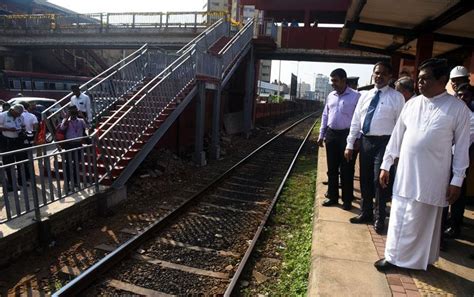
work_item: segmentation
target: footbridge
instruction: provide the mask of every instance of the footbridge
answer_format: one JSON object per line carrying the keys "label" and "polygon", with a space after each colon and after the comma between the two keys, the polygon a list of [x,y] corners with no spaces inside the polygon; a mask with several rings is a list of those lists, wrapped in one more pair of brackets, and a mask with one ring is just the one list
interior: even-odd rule
{"label": "footbridge", "polygon": [[179,49],[217,20],[222,17],[223,13],[199,12],[158,12],[154,13],[106,13],[84,14],[54,14],[0,15],[0,45],[7,47],[20,47],[24,49],[33,48],[53,48],[62,47],[111,49],[109,48],[130,49],[136,48],[137,44],[147,43],[149,48]]}

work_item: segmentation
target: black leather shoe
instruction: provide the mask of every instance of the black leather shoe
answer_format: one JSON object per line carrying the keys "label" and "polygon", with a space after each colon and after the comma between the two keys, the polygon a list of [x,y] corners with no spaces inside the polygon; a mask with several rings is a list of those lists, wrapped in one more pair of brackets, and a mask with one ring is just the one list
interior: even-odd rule
{"label": "black leather shoe", "polygon": [[385,224],[383,220],[376,220],[374,224],[374,228],[377,234],[383,234],[383,233],[385,229]]}
{"label": "black leather shoe", "polygon": [[449,239],[454,239],[458,237],[459,237],[460,233],[460,229],[455,227],[448,227],[444,232],[443,234],[444,238]]}
{"label": "black leather shoe", "polygon": [[328,198],[324,200],[322,204],[322,206],[331,206],[336,205],[338,204],[338,200],[336,199],[332,199]]}
{"label": "black leather shoe", "polygon": [[374,265],[378,271],[386,271],[397,267],[396,265],[392,264],[389,262],[384,259],[386,258],[382,258],[374,263]]}
{"label": "black leather shoe", "polygon": [[371,216],[366,215],[362,214],[359,214],[358,216],[351,218],[350,217],[350,222],[354,224],[358,224],[371,223],[373,222],[373,217]]}
{"label": "black leather shoe", "polygon": [[342,206],[343,210],[351,210],[352,208],[352,204],[350,203],[343,203],[343,208]]}

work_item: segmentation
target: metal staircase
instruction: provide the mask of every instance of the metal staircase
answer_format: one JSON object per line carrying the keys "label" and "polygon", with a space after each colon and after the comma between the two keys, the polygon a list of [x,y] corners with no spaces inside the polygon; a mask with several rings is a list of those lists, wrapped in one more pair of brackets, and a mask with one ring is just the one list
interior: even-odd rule
{"label": "metal staircase", "polygon": [[[76,148],[51,150],[51,143],[14,151],[0,153],[0,158],[23,151],[29,158],[10,164],[0,164],[0,174],[15,173],[24,178],[28,171],[32,177],[31,186],[13,184],[13,192],[9,191],[6,179],[0,185],[5,206],[4,213],[0,213],[0,224],[34,211],[36,220],[41,221],[40,208],[76,192],[85,190],[98,191],[101,184],[119,187],[125,183],[166,132],[197,94],[202,98],[206,84],[210,83],[222,88],[251,48],[253,25],[252,20],[232,37],[228,23],[221,20],[212,25],[175,55],[170,55],[149,50],[146,44],[122,60],[80,86],[81,91],[88,93],[92,98],[94,131],[91,135],[78,138],[74,141],[85,141],[84,145]],[[43,112],[42,117],[50,131],[53,132],[64,116],[72,94],[68,94],[52,106]],[[55,142],[60,147],[71,140]]]}
{"label": "metal staircase", "polygon": [[[148,51],[145,45],[122,61],[111,67],[110,74],[106,71],[81,87],[93,96],[95,102],[94,119],[96,123],[96,131],[89,136],[96,147],[97,157],[95,164],[87,163],[83,166],[97,167],[89,171],[98,173],[98,180],[101,184],[119,187],[125,183],[190,102],[197,95],[197,84],[202,81],[209,81],[220,84],[226,83],[242,59],[250,49],[253,31],[253,22],[248,22],[235,36],[230,36],[229,22],[220,20],[196,37],[173,56]],[[58,124],[61,111],[57,111],[48,117],[49,126],[54,127]]]}
{"label": "metal staircase", "polygon": [[219,21],[195,39],[191,45],[186,45],[184,49],[178,52],[180,56],[164,70],[145,84],[124,104],[114,111],[112,115],[100,123],[96,133],[92,137],[97,136],[97,146],[99,150],[98,164],[100,177],[99,181],[105,184],[111,184],[118,187],[124,184],[197,93],[197,82],[202,81],[211,81],[220,83],[229,79],[238,64],[250,48],[253,34],[253,22],[249,22],[233,37],[229,36],[229,26],[227,22]]}

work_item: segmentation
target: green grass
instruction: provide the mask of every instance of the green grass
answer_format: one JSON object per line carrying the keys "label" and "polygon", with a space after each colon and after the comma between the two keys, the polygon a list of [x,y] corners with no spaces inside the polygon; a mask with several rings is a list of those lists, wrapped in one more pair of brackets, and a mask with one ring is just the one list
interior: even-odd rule
{"label": "green grass", "polygon": [[[314,128],[310,142],[303,149],[275,207],[274,213],[270,218],[257,250],[263,250],[267,244],[275,240],[282,242],[280,255],[282,261],[276,281],[263,283],[258,288],[258,293],[267,293],[272,296],[303,296],[307,293],[310,264],[312,225],[317,165],[317,151],[316,140],[319,129],[319,124]],[[244,290],[243,295],[248,295],[252,293]]]}

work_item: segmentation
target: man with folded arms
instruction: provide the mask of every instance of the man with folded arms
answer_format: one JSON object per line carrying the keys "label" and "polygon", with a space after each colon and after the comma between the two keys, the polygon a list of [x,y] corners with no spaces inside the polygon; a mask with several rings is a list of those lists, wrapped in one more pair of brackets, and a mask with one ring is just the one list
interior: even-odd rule
{"label": "man with folded arms", "polygon": [[468,153],[470,139],[469,134],[469,121],[470,113],[464,102],[448,94],[445,88],[449,78],[449,69],[445,59],[429,59],[419,66],[418,84],[421,95],[407,102],[394,129],[384,155],[379,179],[382,187],[387,187],[389,179],[389,167],[399,158],[393,189],[392,206],[384,258],[377,261],[374,265],[381,272],[396,266],[405,268],[426,270],[428,265],[437,261],[439,257],[442,213],[444,207],[455,202],[460,194],[466,168],[469,164]]}

